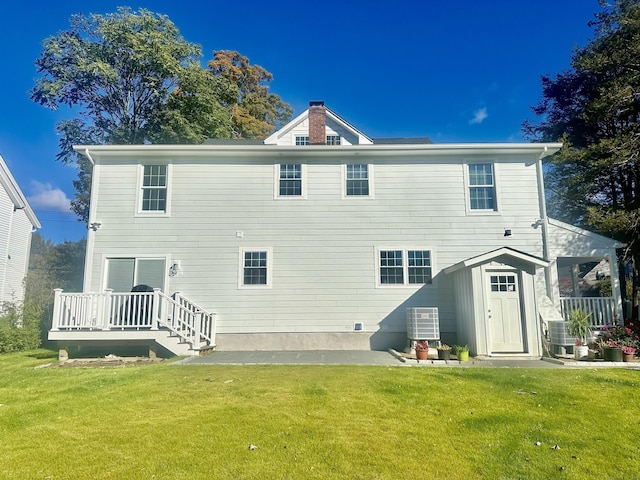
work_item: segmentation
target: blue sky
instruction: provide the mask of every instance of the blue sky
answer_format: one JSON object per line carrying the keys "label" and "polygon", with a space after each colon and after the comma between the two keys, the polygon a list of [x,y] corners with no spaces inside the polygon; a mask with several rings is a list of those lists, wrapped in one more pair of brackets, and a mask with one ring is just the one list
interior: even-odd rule
{"label": "blue sky", "polygon": [[34,62],[40,53],[43,39],[67,28],[72,13],[109,13],[124,5],[168,15],[186,40],[203,46],[203,64],[212,57],[212,50],[235,49],[272,73],[275,79],[270,88],[295,108],[294,116],[306,109],[310,100],[324,100],[327,106],[370,137],[428,136],[435,142],[522,142],[521,122],[532,117],[530,109],[541,98],[540,75],[556,73],[567,68],[575,45],[583,46],[593,34],[587,23],[600,8],[597,0],[449,0],[397,0],[393,2],[374,0],[327,0],[323,2],[277,1],[152,1],[142,2],[67,0],[60,2],[26,0],[3,5],[0,58],[3,69],[0,92],[0,151],[42,223],[41,234],[52,241],[77,240],[86,234],[86,227],[68,211],[68,201],[73,198],[74,168],[55,162],[59,141],[54,129],[56,121],[73,116],[69,110],[50,111],[31,102],[28,93],[36,76]]}

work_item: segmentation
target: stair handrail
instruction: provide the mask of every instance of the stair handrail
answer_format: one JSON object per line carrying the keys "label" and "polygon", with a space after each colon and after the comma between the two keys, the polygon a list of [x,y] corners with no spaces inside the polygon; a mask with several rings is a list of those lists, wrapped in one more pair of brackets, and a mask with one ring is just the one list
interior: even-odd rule
{"label": "stair handrail", "polygon": [[199,348],[203,339],[209,346],[214,345],[215,333],[215,314],[207,311],[177,292],[171,297],[158,290],[157,295],[162,299],[163,305],[159,319],[159,324],[167,328],[185,341],[191,343],[193,348]]}

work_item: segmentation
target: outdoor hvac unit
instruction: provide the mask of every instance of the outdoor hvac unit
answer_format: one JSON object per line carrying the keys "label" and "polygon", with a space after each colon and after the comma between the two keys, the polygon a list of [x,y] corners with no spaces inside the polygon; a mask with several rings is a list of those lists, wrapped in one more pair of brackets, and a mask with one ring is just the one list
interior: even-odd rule
{"label": "outdoor hvac unit", "polygon": [[568,332],[568,328],[569,322],[565,321],[548,321],[549,332],[550,342],[552,346],[574,346],[576,340]]}
{"label": "outdoor hvac unit", "polygon": [[410,340],[440,340],[438,307],[413,307],[406,309],[407,331],[407,335]]}

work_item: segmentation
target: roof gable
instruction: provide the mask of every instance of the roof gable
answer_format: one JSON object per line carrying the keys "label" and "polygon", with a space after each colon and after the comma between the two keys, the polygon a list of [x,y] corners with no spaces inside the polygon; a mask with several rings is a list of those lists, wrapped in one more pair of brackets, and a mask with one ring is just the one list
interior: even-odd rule
{"label": "roof gable", "polygon": [[580,237],[584,237],[596,242],[601,245],[607,248],[623,248],[625,244],[613,239],[579,227],[574,226],[556,219],[548,218],[549,223],[552,228],[556,228],[570,232]]}
{"label": "roof gable", "polygon": [[34,228],[42,228],[38,220],[24,195],[1,155],[0,156],[0,183],[6,191],[14,206],[14,210],[24,210],[25,213],[28,219]]}
{"label": "roof gable", "polygon": [[[325,107],[326,115],[326,125],[328,130],[336,133],[348,140],[348,144],[352,145],[373,144],[374,142],[366,135],[347,122],[334,112]],[[295,141],[292,141],[290,136],[295,133],[297,135],[309,135],[308,131],[309,109],[307,109],[287,124],[264,140],[264,144],[271,145],[295,145]]]}
{"label": "roof gable", "polygon": [[505,257],[512,260],[516,260],[522,263],[528,264],[535,267],[547,267],[550,263],[543,259],[509,247],[502,247],[483,254],[466,259],[445,269],[443,273],[448,274],[464,268],[474,267],[478,265],[485,264]]}

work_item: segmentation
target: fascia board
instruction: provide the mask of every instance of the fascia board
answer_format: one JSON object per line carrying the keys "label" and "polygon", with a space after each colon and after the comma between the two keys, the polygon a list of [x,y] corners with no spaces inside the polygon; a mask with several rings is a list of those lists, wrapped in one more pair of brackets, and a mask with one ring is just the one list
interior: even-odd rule
{"label": "fascia board", "polygon": [[506,256],[520,260],[520,261],[534,265],[538,267],[547,267],[549,262],[538,257],[507,247],[501,247],[501,248],[464,260],[444,269],[444,274],[449,274],[464,268],[468,268],[487,263],[498,257]]}
{"label": "fascia board", "polygon": [[540,144],[526,144],[497,143],[493,144],[443,144],[357,145],[336,147],[323,145],[317,146],[311,145],[302,147],[297,146],[259,145],[80,145],[72,147],[78,152],[89,156],[95,160],[102,158],[128,156],[140,158],[151,155],[158,157],[177,157],[219,156],[232,157],[238,156],[249,157],[292,156],[301,157],[338,157],[347,155],[380,156],[442,156],[465,155],[534,155],[559,149],[562,145],[558,143]]}
{"label": "fascia board", "polygon": [[4,188],[12,202],[15,208],[23,210],[34,228],[41,228],[41,225],[30,206],[27,200],[5,162],[0,154],[0,182]]}

